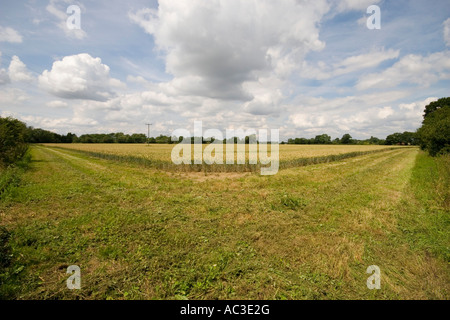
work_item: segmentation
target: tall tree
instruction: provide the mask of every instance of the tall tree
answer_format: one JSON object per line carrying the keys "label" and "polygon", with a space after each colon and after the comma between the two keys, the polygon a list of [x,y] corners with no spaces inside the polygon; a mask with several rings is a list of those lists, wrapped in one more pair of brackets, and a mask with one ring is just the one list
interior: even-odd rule
{"label": "tall tree", "polygon": [[450,97],[446,97],[448,98],[441,98],[436,101],[432,102],[425,107],[424,113],[423,118],[424,116],[424,122],[427,117],[427,116],[436,111],[444,107],[449,107],[450,105]]}
{"label": "tall tree", "polygon": [[431,103],[425,107],[424,119],[422,127],[418,129],[417,134],[420,142],[420,146],[423,150],[427,150],[432,157],[439,154],[450,153],[450,103],[450,98],[443,98]]}

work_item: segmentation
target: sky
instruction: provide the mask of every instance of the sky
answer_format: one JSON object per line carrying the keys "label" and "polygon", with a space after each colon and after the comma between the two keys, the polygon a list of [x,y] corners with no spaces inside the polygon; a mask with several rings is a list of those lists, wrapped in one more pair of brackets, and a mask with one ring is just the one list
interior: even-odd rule
{"label": "sky", "polygon": [[[60,133],[147,133],[146,123],[152,123],[151,136],[171,134],[176,129],[184,128],[193,132],[194,121],[202,121],[204,129],[279,129],[281,141],[296,137],[312,137],[325,133],[335,138],[349,132],[353,138],[364,139],[375,136],[381,139],[394,132],[413,131],[420,127],[425,104],[450,95],[450,2],[446,0],[314,0],[190,0],[130,1],[102,0],[92,1],[48,0],[10,1],[0,0],[0,117],[12,116],[24,121],[27,125]],[[366,12],[371,4],[379,7],[379,21],[374,11]],[[371,23],[379,22],[380,29],[368,28],[367,20]],[[73,5],[79,7],[79,13],[67,9]]]}

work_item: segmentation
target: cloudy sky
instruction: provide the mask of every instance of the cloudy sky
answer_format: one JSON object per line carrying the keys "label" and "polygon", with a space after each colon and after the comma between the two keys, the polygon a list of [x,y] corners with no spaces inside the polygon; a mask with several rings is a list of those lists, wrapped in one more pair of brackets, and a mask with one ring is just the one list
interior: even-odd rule
{"label": "cloudy sky", "polygon": [[[146,133],[146,123],[153,122],[152,135],[169,134],[177,128],[192,129],[194,120],[202,120],[204,128],[280,129],[280,137],[284,140],[290,137],[311,137],[326,132],[334,138],[349,132],[354,138],[383,137],[394,132],[413,131],[420,126],[424,106],[437,98],[450,96],[450,4],[448,0],[313,0],[229,0],[91,1],[49,0],[10,1],[0,0],[0,115],[17,117],[29,125],[61,133],[73,132],[77,134],[107,132]],[[367,22],[371,14],[366,11],[370,5],[379,5],[381,18],[381,29],[368,29]],[[66,12],[70,4],[80,7],[80,29],[68,28],[67,21],[75,23],[74,11]]]}

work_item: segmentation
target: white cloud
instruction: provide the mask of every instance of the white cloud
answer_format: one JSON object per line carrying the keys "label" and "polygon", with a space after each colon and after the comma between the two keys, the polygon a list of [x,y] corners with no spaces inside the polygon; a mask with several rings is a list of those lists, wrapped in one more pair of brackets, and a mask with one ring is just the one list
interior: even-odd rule
{"label": "white cloud", "polygon": [[301,109],[306,112],[313,113],[320,111],[325,113],[331,111],[338,111],[346,113],[354,113],[359,112],[362,108],[377,107],[397,101],[410,95],[411,93],[407,91],[387,91],[378,93],[359,95],[353,95],[328,99],[321,97],[300,97],[293,103],[293,109],[289,110],[290,113],[295,113],[297,109]]}
{"label": "white cloud", "polygon": [[289,117],[290,122],[296,127],[299,128],[311,128],[324,127],[330,124],[331,119],[325,114],[312,114],[298,113],[290,116]]}
{"label": "white cloud", "polygon": [[439,99],[436,97],[430,97],[422,101],[415,101],[417,102],[399,104],[399,109],[403,114],[406,120],[407,119],[418,119],[423,117],[425,106],[434,101],[436,101]]}
{"label": "white cloud", "polygon": [[6,84],[10,82],[10,81],[7,71],[4,69],[0,69],[0,85]]}
{"label": "white cloud", "polygon": [[22,37],[17,31],[12,28],[8,27],[4,27],[0,26],[0,42],[6,42],[17,43],[21,43],[22,41]]}
{"label": "white cloud", "polygon": [[449,18],[443,23],[444,27],[443,31],[444,37],[444,39],[446,46],[450,46],[450,18]]}
{"label": "white cloud", "polygon": [[7,108],[13,105],[19,105],[23,102],[29,99],[29,98],[28,94],[23,91],[23,90],[15,88],[7,88],[3,90],[0,90],[0,106],[4,108]]}
{"label": "white cloud", "polygon": [[[6,84],[10,82],[9,76],[7,72],[4,68],[1,68],[0,71],[0,85]],[[2,54],[0,50],[0,66],[1,64],[1,58]]]}
{"label": "white cloud", "polygon": [[381,119],[385,119],[390,116],[394,114],[394,112],[392,108],[388,106],[381,108],[378,112],[377,116]]}
{"label": "white cloud", "polygon": [[39,77],[39,82],[40,86],[53,95],[64,98],[75,99],[83,99],[105,101],[115,96],[113,89],[123,88],[125,85],[117,79],[111,78],[109,74],[110,68],[106,65],[101,63],[101,58],[94,58],[86,53],[76,55],[68,56],[59,61],[54,61],[51,71],[45,70]]}
{"label": "white cloud", "polygon": [[408,83],[420,85],[426,87],[442,79],[450,79],[450,55],[446,52],[437,52],[425,57],[418,55],[411,54],[403,57],[391,67],[379,73],[368,74],[360,78],[356,86],[358,90],[363,90],[371,88],[387,88],[394,87],[403,83]]}
{"label": "white cloud", "polygon": [[146,86],[150,84],[144,77],[140,76],[134,76],[128,75],[126,79],[128,81],[126,82],[135,83],[144,86]]}
{"label": "white cloud", "polygon": [[374,51],[369,53],[356,56],[352,56],[334,65],[335,69],[335,73],[340,74],[351,72],[361,69],[374,67],[378,65],[385,60],[389,60],[398,58],[400,51],[391,49],[385,51],[384,48],[380,50]]}
{"label": "white cloud", "polygon": [[186,3],[182,1],[171,1],[161,0],[158,10],[145,8],[129,14],[130,20],[138,24],[148,33],[154,36],[157,47],[166,54],[166,70],[175,77],[165,88],[181,95],[195,95],[212,98],[247,101],[252,99],[253,92],[246,92],[243,87],[244,82],[256,81],[261,77],[266,77],[272,74],[282,77],[292,72],[307,52],[324,49],[324,43],[320,41],[318,24],[323,16],[330,8],[325,0],[299,3],[294,0],[288,0],[281,2],[267,1],[241,1],[237,0],[217,1],[205,1],[197,0]]}
{"label": "white cloud", "polygon": [[36,116],[28,115],[30,116],[25,116],[19,117],[29,125],[34,127],[45,128],[51,131],[59,131],[59,129],[63,129],[65,133],[68,128],[91,127],[95,126],[99,124],[96,120],[90,118],[80,117],[76,116],[68,118],[51,118]]}
{"label": "white cloud", "polygon": [[310,136],[316,134],[327,133],[333,136],[340,136],[346,132],[356,133],[362,127],[370,127],[370,123],[380,124],[382,116],[388,116],[389,109],[382,105],[394,101],[408,94],[405,92],[398,92],[394,91],[377,95],[371,94],[356,96],[349,96],[330,99],[305,97],[295,106],[290,107],[287,111],[291,114],[288,119],[288,122],[301,131],[303,136]]}
{"label": "white cloud", "polygon": [[23,82],[28,82],[33,80],[33,76],[31,74],[27,69],[25,64],[16,56],[13,56],[10,63],[8,70],[8,74],[11,81],[16,82],[25,81]]}
{"label": "white cloud", "polygon": [[359,55],[349,57],[341,61],[330,66],[321,61],[315,66],[311,66],[306,62],[304,62],[300,73],[302,77],[320,80],[323,80],[342,75],[358,71],[363,69],[372,68],[377,66],[384,61],[398,58],[400,51],[391,49],[385,51],[383,47],[382,49]]}
{"label": "white cloud", "polygon": [[68,106],[68,104],[66,102],[58,100],[55,100],[48,102],[46,105],[51,108],[64,108]]}
{"label": "white cloud", "polygon": [[382,0],[341,0],[340,2],[339,0],[337,7],[339,11],[345,11],[364,10],[365,13],[365,11],[370,5],[374,5],[380,2]]}
{"label": "white cloud", "polygon": [[[424,100],[415,101],[410,103],[393,104],[392,106],[377,106],[371,95],[365,95],[358,98],[351,97],[360,102],[365,101],[366,108],[354,108],[356,107],[332,109],[326,112],[322,110],[318,109],[314,106],[317,101],[312,100],[308,101],[313,105],[304,105],[302,108],[304,111],[294,113],[289,116],[288,122],[303,133],[299,135],[309,137],[325,132],[335,137],[339,137],[344,133],[348,132],[352,135],[362,137],[378,136],[379,138],[383,138],[387,132],[391,133],[395,132],[414,131],[421,125],[423,111],[426,105],[433,101],[437,101],[437,97],[430,97]],[[335,102],[336,99],[331,99],[326,101],[322,99],[322,103],[336,105],[342,105],[343,101]],[[298,131],[292,131],[291,136],[299,136]]]}

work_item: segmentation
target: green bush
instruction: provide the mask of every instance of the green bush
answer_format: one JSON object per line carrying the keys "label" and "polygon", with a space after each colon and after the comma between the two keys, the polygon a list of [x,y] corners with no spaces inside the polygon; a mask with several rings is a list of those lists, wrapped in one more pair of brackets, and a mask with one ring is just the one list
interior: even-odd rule
{"label": "green bush", "polygon": [[3,269],[4,269],[10,265],[11,259],[11,249],[9,244],[9,240],[11,235],[9,231],[4,227],[0,225],[0,274],[2,273]]}
{"label": "green bush", "polygon": [[27,128],[25,124],[19,120],[8,117],[9,118],[0,118],[0,167],[6,167],[14,163],[20,159],[25,153],[28,147],[27,143],[25,141],[25,137]]}

